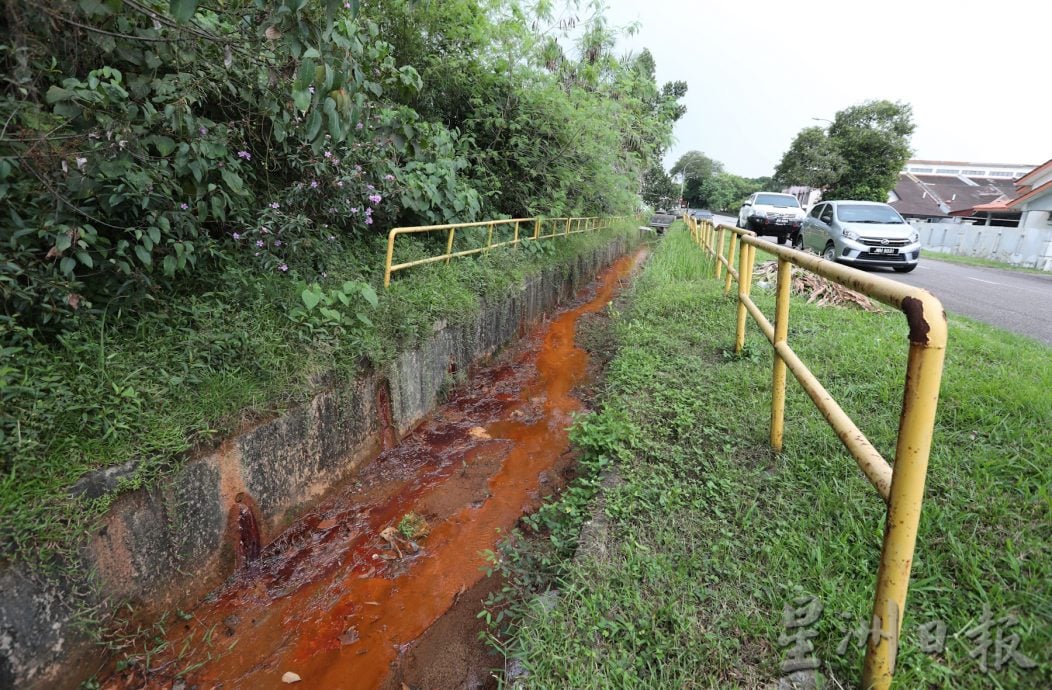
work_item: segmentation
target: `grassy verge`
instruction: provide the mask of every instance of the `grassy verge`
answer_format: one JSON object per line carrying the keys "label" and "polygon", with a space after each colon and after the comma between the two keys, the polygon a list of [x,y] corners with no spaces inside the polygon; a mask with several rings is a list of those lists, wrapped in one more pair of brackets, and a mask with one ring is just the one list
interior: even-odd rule
{"label": "grassy verge", "polygon": [[[194,447],[209,445],[252,419],[276,413],[305,400],[324,385],[348,378],[370,364],[381,364],[431,331],[435,321],[464,322],[474,317],[484,299],[492,299],[547,266],[572,262],[584,251],[609,242],[617,234],[634,232],[631,222],[618,229],[541,241],[519,250],[499,249],[485,255],[414,268],[397,275],[390,290],[382,290],[383,237],[319,268],[323,290],[337,290],[347,280],[371,285],[379,297],[375,308],[355,293],[348,313],[361,310],[366,320],[336,325],[317,319],[317,311],[303,317],[302,284],[280,273],[232,272],[209,289],[161,304],[148,304],[139,315],[115,314],[64,336],[58,347],[24,346],[0,367],[3,415],[14,419],[12,436],[4,451],[7,468],[0,466],[0,555],[45,562],[48,555],[66,548],[112,502],[113,494],[92,500],[70,498],[69,487],[89,470],[135,460],[138,468],[119,487],[122,491],[145,485],[171,469]],[[400,252],[424,256],[425,248],[409,240]]]}
{"label": "grassy verge", "polygon": [[960,265],[986,267],[995,268],[1042,275],[1050,275],[1049,272],[1030,267],[1019,266],[1000,261],[978,257],[966,256],[926,250],[922,251],[922,257],[926,258]]}
{"label": "grassy verge", "polygon": [[[852,631],[868,620],[883,530],[883,504],[795,381],[788,382],[786,452],[779,458],[768,452],[770,349],[751,324],[745,356],[733,357],[734,302],[722,295],[683,231],[671,232],[634,287],[631,309],[618,319],[619,353],[610,365],[603,411],[578,421],[574,433],[586,473],[563,497],[527,520],[522,533],[536,538],[508,540],[497,564],[511,583],[488,612],[504,626],[500,645],[529,675],[529,688],[761,687],[781,676],[783,607],[801,595],[814,595],[825,608],[815,627],[814,649],[829,687],[856,687],[864,653]],[[924,508],[898,663],[896,687],[1031,688],[1052,686],[1052,395],[1048,347],[979,324],[950,318],[950,341]],[[906,330],[903,316],[818,307],[793,299],[789,341],[878,448],[892,457],[906,356]],[[985,609],[993,615],[984,673],[968,632],[981,624]],[[920,650],[920,626],[928,623],[937,638],[937,620],[946,626],[944,648],[926,654]],[[1018,635],[1015,651],[1038,663],[1027,670],[1007,651],[1012,635]],[[754,288],[754,300],[772,314],[773,295]],[[559,592],[532,598],[537,589]]]}

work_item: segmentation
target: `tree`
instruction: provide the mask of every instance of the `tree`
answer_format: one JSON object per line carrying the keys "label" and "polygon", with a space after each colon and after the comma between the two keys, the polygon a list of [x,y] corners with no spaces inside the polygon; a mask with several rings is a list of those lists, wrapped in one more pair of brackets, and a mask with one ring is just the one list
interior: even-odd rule
{"label": "tree", "polygon": [[700,191],[705,206],[715,211],[736,211],[746,197],[755,192],[769,187],[763,183],[763,177],[758,180],[752,180],[729,173],[719,172],[706,179]]}
{"label": "tree", "polygon": [[912,118],[912,108],[907,104],[882,100],[867,102],[839,111],[827,131],[817,127],[806,128],[798,134],[776,169],[775,179],[782,185],[803,185],[823,189],[823,198],[885,201],[889,192],[895,185],[899,171],[911,154],[909,140],[915,128]]}
{"label": "tree", "polygon": [[712,176],[724,170],[723,164],[710,158],[700,151],[692,150],[682,155],[670,170],[670,175],[674,177],[678,175],[683,175],[683,197],[690,206],[702,206],[706,205],[704,196],[701,191],[705,182]]}
{"label": "tree", "polygon": [[775,171],[774,179],[783,187],[799,185],[822,189],[834,184],[839,178],[844,168],[844,162],[833,142],[821,127],[809,127],[800,131],[782,158]]}
{"label": "tree", "polygon": [[824,194],[825,199],[852,199],[886,201],[889,192],[896,184],[899,172],[912,153],[909,140],[915,128],[912,118],[912,108],[907,104],[882,100],[868,102],[837,112],[828,134],[844,164],[840,175]]}
{"label": "tree", "polygon": [[673,205],[679,195],[679,187],[659,165],[653,165],[644,173],[641,195],[645,203],[655,208],[667,208]]}

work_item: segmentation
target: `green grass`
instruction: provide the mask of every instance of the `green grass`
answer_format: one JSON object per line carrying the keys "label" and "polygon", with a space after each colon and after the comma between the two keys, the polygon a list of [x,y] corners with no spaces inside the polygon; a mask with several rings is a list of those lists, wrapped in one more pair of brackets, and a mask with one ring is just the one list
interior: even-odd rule
{"label": "green grass", "polygon": [[961,265],[997,268],[1028,273],[1043,275],[1050,275],[1050,272],[1041,270],[1035,268],[1019,266],[1000,261],[978,257],[966,256],[933,251],[925,249],[922,253],[923,258],[931,259]]}
{"label": "green grass", "polygon": [[[196,447],[206,447],[250,421],[280,412],[369,366],[386,363],[401,350],[432,333],[435,322],[464,323],[477,314],[484,299],[493,299],[547,266],[572,262],[584,251],[607,243],[619,233],[635,233],[630,222],[617,229],[542,241],[531,249],[495,249],[492,253],[407,270],[396,275],[390,290],[382,290],[384,238],[328,260],[325,287],[338,286],[345,280],[363,280],[374,286],[380,298],[375,308],[360,304],[371,323],[341,330],[309,330],[289,319],[293,309],[302,304],[293,279],[248,269],[222,277],[204,291],[182,295],[166,303],[145,304],[139,313],[113,313],[63,337],[58,347],[25,346],[0,367],[0,399],[15,424],[0,462],[0,555],[43,563],[52,555],[68,550],[115,497],[115,493],[91,501],[68,496],[69,487],[88,471],[135,460],[138,468],[120,487],[121,491],[149,485],[174,468]],[[408,237],[399,257],[423,254],[427,249]]]}
{"label": "green grass", "polygon": [[[884,505],[801,388],[789,377],[785,452],[777,458],[768,449],[771,360],[769,344],[752,324],[743,356],[732,355],[735,303],[724,296],[684,232],[674,230],[658,248],[633,290],[631,307],[616,320],[621,349],[610,366],[602,411],[578,421],[573,437],[582,452],[583,479],[526,522],[524,532],[541,539],[508,541],[499,563],[510,584],[488,613],[503,612],[501,647],[525,666],[531,688],[629,688],[762,687],[780,676],[783,607],[802,594],[815,595],[825,607],[814,641],[828,687],[857,687],[864,651],[851,641],[842,655],[837,649],[849,628],[868,621],[884,525]],[[1039,343],[951,316],[950,339],[895,687],[1032,688],[1052,687],[1052,352]],[[893,457],[907,346],[903,316],[814,306],[793,298],[789,342],[886,457]],[[977,625],[986,606],[996,618],[1017,616],[1018,650],[1041,665],[1028,671],[1008,662],[998,671],[981,672],[965,632]],[[946,624],[946,649],[938,655],[918,649],[918,627],[937,620]],[[579,539],[578,533],[596,504],[607,528]],[[752,297],[769,314],[773,313],[773,295],[755,288]],[[548,588],[559,590],[558,603],[528,594]],[[621,479],[601,486],[598,478],[612,467]]]}

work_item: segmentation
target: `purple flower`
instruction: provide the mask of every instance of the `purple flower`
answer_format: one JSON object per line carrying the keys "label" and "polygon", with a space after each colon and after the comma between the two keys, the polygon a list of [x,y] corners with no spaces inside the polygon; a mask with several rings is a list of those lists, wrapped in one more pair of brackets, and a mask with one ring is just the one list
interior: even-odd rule
{"label": "purple flower", "polygon": [[373,194],[368,197],[369,201],[374,204],[379,204],[382,200],[382,196],[379,194]]}
{"label": "purple flower", "polygon": [[276,239],[273,244],[277,247],[281,246],[282,244],[281,240]]}
{"label": "purple flower", "polygon": [[350,2],[345,2],[344,4],[344,8],[346,9],[350,9],[351,7],[351,6]]}
{"label": "purple flower", "polygon": [[279,270],[283,272],[287,272],[288,271],[288,267],[286,263],[281,263],[278,267]]}
{"label": "purple flower", "polygon": [[319,187],[318,186],[318,182],[316,180],[312,180],[310,184],[311,189]]}
{"label": "purple flower", "polygon": [[387,181],[394,181],[395,177],[391,174],[387,174],[384,179]]}
{"label": "purple flower", "polygon": [[242,239],[240,233],[236,232],[235,231],[232,235],[233,239],[238,240]]}
{"label": "purple flower", "polygon": [[259,257],[261,253],[257,251],[257,252],[254,253],[254,256]]}
{"label": "purple flower", "polygon": [[371,216],[372,213],[374,208],[368,207],[365,209],[365,213],[367,216]]}
{"label": "purple flower", "polygon": [[356,124],[356,129],[359,130],[363,129],[364,125],[364,124],[360,122]]}
{"label": "purple flower", "polygon": [[339,163],[339,159],[337,158],[333,158],[332,161],[334,165],[338,165]]}
{"label": "purple flower", "polygon": [[370,217],[366,217],[365,220],[365,224],[370,225],[373,223],[373,219]]}
{"label": "purple flower", "polygon": [[203,126],[199,128],[199,134],[203,136],[207,134],[208,130]]}
{"label": "purple flower", "polygon": [[247,160],[251,160],[252,156],[249,152],[245,150],[242,150],[237,153],[238,157]]}
{"label": "purple flower", "polygon": [[261,248],[262,247],[264,246],[264,241],[261,239],[256,241],[256,246]]}
{"label": "purple flower", "polygon": [[327,158],[331,158],[332,156],[332,155],[331,151],[325,151],[324,153],[324,157]]}
{"label": "purple flower", "polygon": [[355,165],[354,167],[356,171],[360,173],[362,170],[361,166],[359,165]]}
{"label": "purple flower", "polygon": [[367,184],[367,189],[370,191],[375,191],[375,187],[373,185],[369,184]]}
{"label": "purple flower", "polygon": [[331,235],[328,236],[329,241],[333,241],[335,240],[335,236]]}
{"label": "purple flower", "polygon": [[344,183],[342,182],[344,181],[337,181],[336,185],[338,186],[336,187],[342,188]]}
{"label": "purple flower", "polygon": [[314,94],[315,92],[315,88],[314,86],[310,86],[308,89],[308,91],[310,94]]}
{"label": "purple flower", "polygon": [[280,207],[278,202],[273,202],[268,206],[273,209],[277,209]]}
{"label": "purple flower", "polygon": [[188,204],[186,203],[181,203],[180,205],[180,209],[184,210],[188,210],[189,208]]}

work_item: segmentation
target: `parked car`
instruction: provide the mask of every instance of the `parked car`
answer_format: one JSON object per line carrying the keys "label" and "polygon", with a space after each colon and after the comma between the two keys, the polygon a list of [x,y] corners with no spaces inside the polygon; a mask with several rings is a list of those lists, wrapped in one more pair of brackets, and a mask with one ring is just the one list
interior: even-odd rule
{"label": "parked car", "polygon": [[714,215],[712,212],[706,209],[696,209],[690,211],[690,215],[697,220],[713,221]]}
{"label": "parked car", "polygon": [[797,239],[805,214],[795,195],[761,192],[751,195],[741,207],[738,214],[738,227],[753,231],[760,235],[775,235],[779,244],[784,244],[791,239],[793,244],[797,244]]}
{"label": "parked car", "polygon": [[802,248],[813,250],[828,260],[861,266],[879,266],[890,267],[899,272],[910,272],[916,268],[921,250],[918,234],[895,209],[884,203],[861,201],[840,200],[817,203],[805,219],[801,231]]}
{"label": "parked car", "polygon": [[679,217],[662,209],[658,209],[655,214],[651,216],[648,226],[654,229],[658,235],[664,234],[665,230],[675,222]]}

